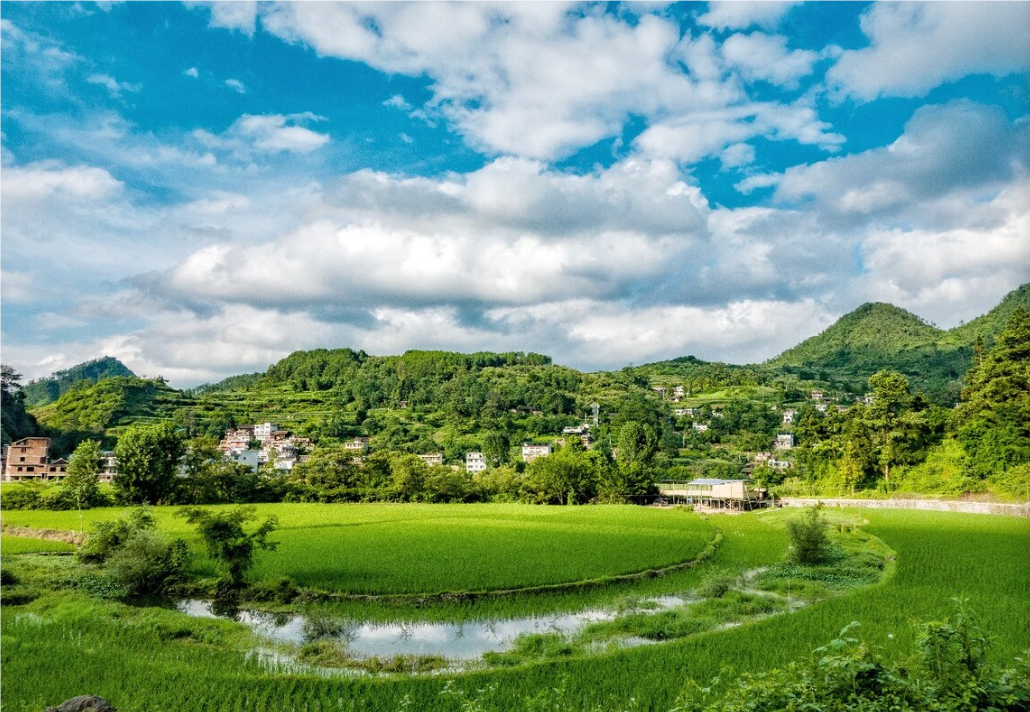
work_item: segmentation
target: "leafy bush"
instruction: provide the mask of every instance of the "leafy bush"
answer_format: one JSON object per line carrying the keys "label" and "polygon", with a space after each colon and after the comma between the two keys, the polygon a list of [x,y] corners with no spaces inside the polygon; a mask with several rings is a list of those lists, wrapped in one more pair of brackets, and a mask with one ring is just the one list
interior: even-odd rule
{"label": "leafy bush", "polygon": [[237,507],[230,511],[214,513],[196,508],[189,508],[178,511],[177,516],[185,517],[190,524],[195,524],[207,547],[209,554],[220,564],[225,576],[219,587],[220,595],[242,585],[245,576],[253,564],[255,549],[275,550],[279,544],[267,541],[267,536],[278,527],[278,518],[274,515],[266,519],[255,531],[247,534],[242,525],[256,516],[254,506]]}
{"label": "leafy bush", "polygon": [[914,664],[906,665],[883,659],[884,654],[848,634],[858,623],[848,625],[833,642],[814,651],[812,659],[763,674],[745,675],[725,685],[718,679],[704,689],[695,682],[682,694],[673,712],[778,712],[782,710],[819,710],[823,712],[886,712],[896,710],[932,710],[936,712],[1016,711],[1030,709],[1030,657],[1017,660],[1019,668],[1000,670],[989,662],[986,653],[990,641],[976,624],[961,601],[950,619],[922,624]]}
{"label": "leafy bush", "polygon": [[188,547],[181,538],[168,542],[155,530],[141,530],[134,533],[116,550],[107,559],[106,568],[112,577],[132,594],[159,593],[184,579],[191,557]]}
{"label": "leafy bush", "polygon": [[85,563],[101,564],[107,577],[115,584],[111,591],[123,590],[126,595],[154,594],[163,592],[186,577],[191,559],[191,553],[185,541],[178,539],[169,542],[157,531],[153,515],[145,508],[133,510],[127,518],[111,522],[98,522],[94,533],[90,535],[78,553],[79,560]]}
{"label": "leafy bush", "polygon": [[826,523],[821,514],[821,504],[807,508],[804,514],[787,522],[787,527],[790,539],[790,557],[793,562],[803,565],[814,565],[822,563],[829,559],[831,552],[831,544],[827,531]]}

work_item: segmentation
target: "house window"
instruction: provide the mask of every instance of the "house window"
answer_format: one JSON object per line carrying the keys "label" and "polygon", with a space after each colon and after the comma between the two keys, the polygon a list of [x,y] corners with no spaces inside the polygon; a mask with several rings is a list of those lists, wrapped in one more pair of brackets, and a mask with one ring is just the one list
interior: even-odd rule
{"label": "house window", "polygon": [[25,461],[25,457],[23,456],[19,458],[20,463]]}
{"label": "house window", "polygon": [[35,470],[36,469],[32,466],[27,466],[26,469],[27,472],[34,472]]}

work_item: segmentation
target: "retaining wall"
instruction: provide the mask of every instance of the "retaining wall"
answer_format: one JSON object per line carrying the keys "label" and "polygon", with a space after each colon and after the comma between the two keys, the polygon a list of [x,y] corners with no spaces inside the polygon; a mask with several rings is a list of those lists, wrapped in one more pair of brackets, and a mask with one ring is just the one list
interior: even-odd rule
{"label": "retaining wall", "polygon": [[913,500],[901,499],[879,500],[823,498],[784,498],[777,501],[785,506],[810,506],[820,502],[827,506],[885,509],[909,509],[939,511],[949,511],[982,514],[994,514],[1030,517],[1030,503],[1018,504],[1010,504],[983,502],[933,500]]}

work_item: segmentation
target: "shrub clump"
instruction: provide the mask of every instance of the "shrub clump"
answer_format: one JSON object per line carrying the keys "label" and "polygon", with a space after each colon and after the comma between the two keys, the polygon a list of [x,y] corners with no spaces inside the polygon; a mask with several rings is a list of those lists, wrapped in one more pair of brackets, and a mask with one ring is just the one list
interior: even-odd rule
{"label": "shrub clump", "polygon": [[986,651],[990,642],[959,601],[955,614],[946,620],[922,625],[913,664],[901,664],[885,659],[882,653],[849,634],[858,623],[849,624],[830,644],[815,650],[810,660],[766,673],[744,675],[731,681],[715,680],[711,686],[703,687],[694,682],[681,697],[673,712],[778,712],[782,710],[819,710],[823,712],[889,712],[895,710],[932,710],[936,712],[969,712],[979,710],[1030,710],[1030,660],[1022,659],[1017,669],[1000,669],[989,662]]}
{"label": "shrub clump", "polygon": [[172,586],[186,579],[191,561],[191,552],[183,539],[168,541],[157,530],[153,515],[143,507],[130,513],[128,517],[116,521],[98,522],[77,555],[81,562],[100,565],[105,573],[116,585],[112,592],[121,589],[125,595],[143,595],[163,593]]}
{"label": "shrub clump", "polygon": [[787,522],[787,527],[790,540],[790,560],[795,563],[809,566],[823,563],[830,559],[832,553],[832,549],[826,523],[821,514],[821,504],[805,509],[804,514]]}

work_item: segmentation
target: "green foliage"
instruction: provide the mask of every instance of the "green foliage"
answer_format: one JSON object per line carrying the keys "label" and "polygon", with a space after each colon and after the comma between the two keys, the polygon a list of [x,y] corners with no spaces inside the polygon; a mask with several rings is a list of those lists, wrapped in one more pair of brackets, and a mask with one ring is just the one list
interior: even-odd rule
{"label": "green foliage", "polygon": [[38,424],[33,416],[27,412],[25,405],[25,396],[20,381],[22,377],[10,365],[2,364],[2,382],[0,382],[0,432],[1,437],[0,447],[4,447],[17,440],[27,437],[39,435],[40,431]]}
{"label": "green foliage", "polygon": [[148,410],[159,395],[172,393],[162,381],[144,379],[131,376],[118,376],[96,382],[81,381],[69,388],[55,401],[34,411],[38,420],[48,428],[61,431],[74,431],[98,434],[115,425],[123,418],[133,415],[142,415]]}
{"label": "green foliage", "polygon": [[176,487],[176,471],[180,460],[185,453],[185,445],[182,435],[169,424],[132,426],[119,439],[115,452],[118,462],[118,475],[113,482],[122,497],[128,502],[154,504],[169,501]]}
{"label": "green foliage", "polygon": [[[286,576],[304,588],[360,594],[421,593],[505,589],[565,583],[669,566],[696,558],[713,540],[714,526],[698,517],[684,512],[625,506],[547,507],[512,504],[354,504],[340,507],[315,504],[254,504],[259,521],[274,515],[279,521],[277,555],[255,558],[254,579],[269,582]],[[5,524],[67,530],[79,526],[76,512],[4,512]],[[159,529],[170,536],[191,537],[195,530],[181,517],[174,516],[175,507],[152,508]],[[217,561],[207,557],[198,541],[196,572],[205,576],[217,575]],[[85,529],[112,517],[111,511],[84,511]],[[232,510],[227,507],[212,507],[212,513]]]}
{"label": "green foliage", "polygon": [[177,480],[173,500],[175,504],[188,504],[243,503],[281,501],[285,484],[278,475],[254,471],[244,464],[227,460],[217,446],[219,441],[209,437],[199,437],[188,441],[180,465],[180,476]]}
{"label": "green foliage", "polygon": [[967,345],[972,345],[981,341],[988,347],[993,345],[1010,320],[1012,314],[1017,308],[1021,308],[1025,311],[1030,311],[1030,283],[1021,286],[1006,295],[998,305],[985,314],[949,331],[947,339],[952,342]]}
{"label": "green foliage", "polygon": [[870,303],[861,306],[843,317],[825,331],[788,350],[764,365],[780,373],[832,382],[853,392],[860,392],[866,379],[879,371],[888,370],[902,373],[933,402],[951,406],[959,395],[961,376],[968,367],[973,343],[964,343],[948,338],[948,333],[934,327],[911,313],[888,304]]}
{"label": "green foliage", "polygon": [[1030,312],[1017,306],[1012,312],[994,347],[985,352],[978,350],[977,358],[967,378],[968,386],[962,393],[963,400],[954,413],[958,438],[970,455],[973,468],[981,478],[1030,461]]}
{"label": "green foliage", "polygon": [[827,530],[827,525],[821,514],[821,507],[818,505],[805,508],[803,514],[788,521],[787,526],[790,542],[789,556],[791,561],[798,564],[807,566],[821,564],[829,558],[832,552],[831,543]]}
{"label": "green foliage", "polygon": [[191,555],[187,544],[181,538],[169,541],[157,531],[155,518],[147,508],[140,508],[130,512],[128,516],[118,520],[96,522],[93,530],[76,556],[84,563],[100,564],[107,575],[128,595],[156,594],[185,579],[191,560]]}
{"label": "green foliage", "polygon": [[584,450],[577,439],[572,439],[569,445],[560,449],[548,456],[535,460],[527,466],[524,484],[524,490],[529,501],[563,505],[589,502],[596,497],[601,483],[611,480],[608,474],[614,465],[600,452]]}
{"label": "green foliage", "polygon": [[88,439],[79,444],[69,462],[66,475],[60,486],[69,493],[69,498],[74,500],[77,508],[88,508],[106,503],[106,498],[101,494],[99,486],[99,474],[103,468],[103,457],[100,442]]}
{"label": "green foliage", "polygon": [[673,712],[778,712],[784,710],[821,710],[827,712],[885,712],[897,710],[932,710],[936,712],[969,712],[981,710],[1024,710],[1030,707],[1030,661],[1020,659],[1018,668],[1002,669],[990,663],[986,655],[989,641],[985,632],[975,624],[966,608],[960,603],[950,618],[920,625],[914,666],[886,658],[885,653],[851,635],[858,622],[846,626],[834,641],[816,650],[809,660],[766,673],[745,674],[727,685],[717,679],[711,687],[702,688],[695,683],[686,689]]}
{"label": "green foliage", "polygon": [[134,373],[115,357],[107,356],[82,363],[65,370],[56,371],[49,377],[31,381],[24,388],[27,406],[41,406],[55,401],[72,387],[84,381],[95,383],[107,378],[118,377],[135,377]]}
{"label": "green foliage", "polygon": [[251,533],[246,532],[243,525],[257,516],[253,507],[238,507],[228,511],[216,512],[195,508],[181,509],[177,516],[185,517],[188,523],[196,526],[211,556],[217,561],[230,585],[236,587],[242,585],[246,575],[253,565],[255,549],[275,551],[279,543],[267,541],[267,536],[278,528],[278,518],[274,515],[269,517]]}
{"label": "green foliage", "polygon": [[[813,649],[834,637],[846,621],[860,620],[868,644],[883,646],[882,661],[907,659],[915,649],[911,621],[942,616],[950,595],[968,596],[981,617],[980,625],[996,640],[990,660],[1010,668],[1030,636],[1025,602],[1030,572],[1024,564],[1030,522],[1013,517],[990,517],[891,510],[863,512],[875,532],[897,552],[896,572],[883,583],[767,621],[685,638],[673,644],[646,645],[495,671],[483,670],[468,674],[375,677],[319,674],[240,652],[267,646],[244,636],[243,626],[226,621],[184,617],[178,611],[124,606],[79,595],[48,594],[33,604],[8,610],[2,610],[4,657],[4,709],[35,711],[88,690],[111,700],[119,709],[149,709],[157,699],[165,712],[241,712],[258,709],[341,709],[345,711],[452,710],[670,710],[687,676],[706,681],[719,674],[725,681],[807,659]],[[533,563],[525,573],[542,564],[557,573],[600,550],[593,562],[611,571],[630,563],[626,558],[663,548],[662,537],[642,538],[657,523],[674,514],[682,522],[702,520],[679,513],[632,507],[562,508],[510,508],[502,505],[333,507],[296,504],[295,536],[308,535],[303,547],[289,551],[283,546],[271,562],[341,570],[355,587],[359,576],[388,570],[407,572],[414,586],[448,570],[469,582],[483,582],[510,558]],[[740,571],[771,565],[781,558],[787,537],[771,515],[719,518],[726,537],[709,566]],[[517,597],[507,599],[507,606],[546,605],[539,610],[580,610],[601,600],[612,589],[644,595],[681,590],[708,573],[706,567],[584,594],[578,590],[559,598]],[[381,620],[507,613],[492,602],[463,600],[452,607],[376,605],[360,609]],[[411,520],[414,510],[433,518],[434,558],[416,550],[404,561],[391,553],[416,547],[428,534]],[[345,528],[354,538],[325,542],[327,515],[341,509],[356,511]],[[506,524],[493,549],[476,548],[477,538],[461,539],[464,523],[478,519],[478,539],[494,536],[489,527],[500,519]],[[565,538],[565,524],[596,526],[594,545]],[[522,548],[527,514],[543,533],[537,549]],[[73,513],[15,513],[56,528]],[[612,521],[618,521],[617,554],[596,545],[597,532],[610,537]],[[354,545],[362,547],[348,562],[333,558],[334,552]],[[75,665],[68,665],[69,639],[84,653]],[[406,541],[380,536],[393,526],[405,530]],[[321,546],[303,563],[298,553]],[[285,530],[290,507],[279,505]],[[402,588],[382,580],[378,591]],[[271,579],[284,572],[267,569],[261,577]],[[618,542],[628,536],[639,537],[624,548]],[[676,537],[672,524],[662,536]],[[60,557],[45,557],[48,564],[60,563]],[[20,557],[4,566],[27,563]]]}

